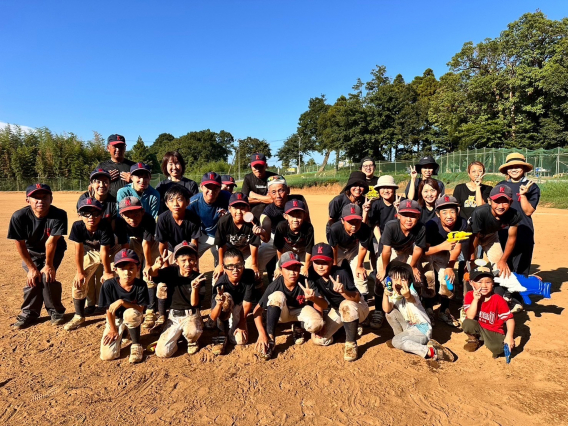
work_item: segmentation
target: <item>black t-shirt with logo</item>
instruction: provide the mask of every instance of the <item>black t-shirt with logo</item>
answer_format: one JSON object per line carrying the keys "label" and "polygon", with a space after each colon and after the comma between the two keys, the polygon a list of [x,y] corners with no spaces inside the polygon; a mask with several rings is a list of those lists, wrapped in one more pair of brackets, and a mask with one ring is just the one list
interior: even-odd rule
{"label": "black t-shirt with logo", "polygon": [[[109,159],[98,164],[96,168],[97,169],[101,168],[107,171],[115,170],[119,170],[119,172],[123,172],[130,173],[130,167],[136,163],[132,161],[125,158],[122,163],[116,163]],[[122,180],[120,176],[115,180],[110,182],[109,193],[114,197],[116,197],[118,190],[130,183]]]}
{"label": "black t-shirt with logo", "polygon": [[[193,306],[191,303],[191,299],[192,287],[191,282],[199,276],[199,272],[193,272],[187,277],[182,276],[179,271],[179,267],[177,265],[159,269],[157,277],[153,277],[155,282],[161,282],[167,285],[168,301],[169,306],[171,309],[182,310],[188,310],[194,308],[199,308],[199,306]],[[199,288],[199,300],[200,302],[206,293],[205,282],[203,281]]]}
{"label": "black t-shirt with logo", "polygon": [[114,246],[114,235],[110,223],[105,220],[101,220],[95,231],[91,233],[87,228],[85,224],[81,219],[73,224],[70,232],[69,239],[75,242],[83,244],[89,248],[96,251],[100,251],[100,246]]}
{"label": "black t-shirt with logo", "polygon": [[408,235],[404,235],[400,226],[399,220],[392,220],[387,223],[380,239],[381,246],[386,245],[391,247],[397,251],[402,251],[414,244],[419,247],[425,250],[426,248],[426,228],[423,223],[419,222],[409,231]]}
{"label": "black t-shirt with logo", "polygon": [[[304,293],[301,287],[297,284],[291,291],[287,288],[284,282],[284,278],[281,276],[269,284],[258,304],[264,309],[267,309],[268,305],[268,299],[271,294],[277,291],[281,291],[285,295],[286,301],[286,305],[290,308],[301,308],[307,305],[312,305],[311,301],[306,301]],[[304,276],[300,275],[299,281],[305,288],[308,284],[315,292],[316,296],[320,296],[317,289],[311,286]]]}
{"label": "black t-shirt with logo", "polygon": [[[104,201],[99,201],[103,207],[103,213],[102,218],[110,222],[115,219],[117,215],[117,203],[116,198],[109,193]],[[80,200],[91,197],[90,193],[85,191],[79,198],[77,205],[77,211],[78,209]]]}
{"label": "black t-shirt with logo", "polygon": [[[460,214],[464,219],[469,219],[476,207],[478,207],[476,200],[476,191],[471,191],[467,186],[467,184],[463,183],[456,186],[454,190],[453,195],[459,203],[460,207]],[[490,193],[493,187],[483,184],[481,184],[481,192],[483,200],[487,203],[490,195]]]}
{"label": "black t-shirt with logo", "polygon": [[379,226],[381,233],[384,231],[385,226],[388,221],[395,219],[396,213],[396,209],[393,204],[389,206],[385,204],[384,199],[380,197],[380,199],[373,201],[369,213],[369,223],[372,227]]}
{"label": "black t-shirt with logo", "polygon": [[[452,231],[447,231],[443,228],[440,217],[435,217],[435,218],[426,223],[426,238],[427,244],[433,247],[437,246],[441,244],[447,240],[449,232],[467,231],[468,225],[467,220],[458,215]],[[462,241],[462,243],[466,243],[467,241]]]}
{"label": "black t-shirt with logo", "polygon": [[521,221],[521,214],[514,208],[509,208],[505,214],[498,219],[491,213],[491,204],[485,204],[475,209],[469,220],[472,232],[476,234],[478,233],[482,235],[489,235],[499,231],[500,230],[510,226],[517,226]]}
{"label": "black t-shirt with logo", "polygon": [[[326,280],[314,272],[310,272],[310,280],[314,283],[310,286],[317,289],[320,295],[324,297],[332,308],[338,309],[340,304],[346,298],[333,290],[334,285],[331,279]],[[330,275],[335,281],[338,275],[339,276],[339,280],[347,291],[358,292],[353,280],[352,272],[337,266],[333,266]]]}
{"label": "black t-shirt with logo", "polygon": [[216,302],[215,298],[218,293],[218,288],[222,288],[223,292],[228,293],[232,296],[233,301],[235,305],[241,305],[245,301],[250,303],[254,302],[254,292],[257,280],[254,271],[250,269],[245,269],[239,282],[235,285],[228,278],[227,274],[223,274],[217,281],[212,291],[211,308],[212,309],[216,306]]}
{"label": "black t-shirt with logo", "polygon": [[[271,228],[272,228],[271,232],[274,233],[277,225],[281,222],[285,221],[284,214],[284,206],[281,208],[277,207],[273,202],[265,207],[263,214],[270,218],[271,222]],[[287,200],[298,200],[303,201],[307,208],[307,203],[303,195],[292,194],[288,196]]]}
{"label": "black t-shirt with logo", "polygon": [[181,225],[178,225],[173,217],[172,212],[168,210],[158,216],[156,228],[156,240],[161,243],[168,243],[168,250],[173,252],[175,246],[179,244],[185,240],[189,242],[194,239],[199,239],[201,234],[200,230],[201,222],[199,218],[187,211],[186,210],[185,215]]}
{"label": "black t-shirt with logo", "polygon": [[314,227],[309,223],[303,222],[297,234],[294,234],[290,229],[289,223],[285,220],[277,225],[274,237],[274,247],[281,252],[286,244],[290,245],[295,253],[305,252],[307,253],[311,253],[314,243]]}
{"label": "black t-shirt with logo", "polygon": [[343,222],[336,222],[330,227],[329,239],[328,243],[333,247],[337,246],[344,251],[348,251],[352,249],[360,243],[365,249],[372,249],[372,240],[373,234],[371,229],[366,223],[362,223],[360,228],[355,234],[349,235],[345,230]]}
{"label": "black t-shirt with logo", "polygon": [[144,211],[144,215],[139,225],[135,227],[130,226],[122,217],[118,216],[116,220],[115,229],[115,233],[118,240],[118,244],[124,244],[129,243],[130,236],[142,240],[153,242],[156,228],[156,220],[148,213]]}
{"label": "black t-shirt with logo", "polygon": [[[31,208],[31,206],[27,206],[13,213],[9,225],[7,238],[20,241],[25,241],[27,249],[36,253],[45,254],[46,252],[45,244],[49,236],[63,236],[67,234],[67,212],[52,205],[46,217],[40,218],[36,217]],[[63,237],[57,240],[57,250],[66,250],[66,243]]]}
{"label": "black t-shirt with logo", "polygon": [[249,245],[256,246],[256,247],[260,246],[261,241],[259,236],[254,234],[252,229],[254,225],[246,222],[242,224],[241,228],[238,228],[235,224],[232,216],[229,214],[222,217],[219,221],[217,227],[215,239],[215,244],[218,248],[227,245],[230,247],[234,247],[242,251]]}
{"label": "black t-shirt with logo", "polygon": [[[528,231],[534,232],[534,227],[532,217],[525,214],[521,206],[521,196],[519,192],[521,186],[527,184],[528,180],[525,176],[520,182],[504,181],[498,183],[510,187],[513,193],[513,201],[511,207],[519,212],[521,219],[519,225],[519,232],[522,232],[524,236]],[[526,197],[531,206],[536,209],[540,199],[540,189],[537,184],[534,184],[529,187]]]}
{"label": "black t-shirt with logo", "polygon": [[[142,280],[135,277],[131,290],[127,291],[122,287],[120,285],[118,278],[112,278],[104,282],[101,288],[99,299],[99,306],[103,308],[108,309],[112,303],[118,300],[122,300],[134,304],[145,307],[148,305],[149,301],[148,291],[146,283]],[[123,318],[123,315],[126,309],[125,307],[120,307],[115,313],[116,318]]]}
{"label": "black t-shirt with logo", "polygon": [[268,190],[267,187],[267,181],[269,177],[277,175],[275,173],[270,171],[266,171],[264,178],[258,178],[252,173],[245,175],[241,192],[248,197],[251,191],[259,195],[267,195]]}

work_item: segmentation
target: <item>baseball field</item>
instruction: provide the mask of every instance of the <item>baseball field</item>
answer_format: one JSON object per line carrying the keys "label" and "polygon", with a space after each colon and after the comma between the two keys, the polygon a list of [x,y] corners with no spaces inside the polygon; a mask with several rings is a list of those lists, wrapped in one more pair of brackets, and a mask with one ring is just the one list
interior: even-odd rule
{"label": "baseball field", "polygon": [[[439,322],[434,328],[433,337],[454,351],[458,357],[454,364],[430,363],[413,355],[390,349],[384,343],[393,336],[388,323],[378,330],[366,329],[359,342],[360,359],[352,363],[343,362],[343,336],[330,347],[317,347],[308,341],[302,346],[293,345],[290,329],[279,329],[275,358],[267,362],[257,359],[253,346],[229,347],[227,355],[216,357],[210,351],[212,332],[206,331],[200,340],[202,347],[196,355],[188,356],[183,343],[172,359],[160,359],[146,352],[144,363],[133,365],[128,363],[129,348],[123,348],[121,359],[106,363],[99,359],[99,347],[105,321],[103,316],[88,317],[84,327],[72,332],[51,326],[45,310],[40,324],[21,331],[13,331],[10,327],[19,311],[25,277],[13,241],[5,239],[11,214],[25,205],[24,193],[0,193],[0,254],[0,423],[17,425],[134,424],[243,424],[318,424],[513,425],[568,424],[568,330],[567,315],[568,295],[564,287],[568,282],[568,211],[541,207],[535,212],[536,244],[532,271],[553,284],[552,299],[535,300],[527,311],[516,315],[516,348],[509,366],[503,358],[494,360],[485,348],[471,354],[463,350],[465,335]],[[338,191],[334,189],[305,190],[316,232],[316,241],[323,241],[328,202]],[[63,284],[63,300],[69,320],[72,315],[71,284],[75,271],[73,260],[74,244],[68,241],[68,250],[57,276]],[[79,193],[54,193],[54,205],[68,211],[69,227],[77,218],[75,206]],[[204,271],[212,271],[212,257],[207,253],[201,265]],[[144,332],[141,343],[145,346],[158,338]],[[250,339],[254,342],[257,336],[253,322],[249,319]],[[451,310],[457,315],[458,303],[452,301]]]}

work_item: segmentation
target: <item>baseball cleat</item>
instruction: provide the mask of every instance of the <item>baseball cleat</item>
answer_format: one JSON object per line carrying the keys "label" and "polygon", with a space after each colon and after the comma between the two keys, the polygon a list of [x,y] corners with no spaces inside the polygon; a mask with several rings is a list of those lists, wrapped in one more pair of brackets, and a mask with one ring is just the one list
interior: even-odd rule
{"label": "baseball cleat", "polygon": [[78,315],[74,315],[72,319],[64,326],[64,330],[69,331],[70,331],[74,330],[78,328],[85,322],[85,318]]}
{"label": "baseball cleat", "polygon": [[138,344],[132,344],[131,347],[129,361],[131,363],[138,363],[142,361],[143,357],[143,349],[142,345]]}

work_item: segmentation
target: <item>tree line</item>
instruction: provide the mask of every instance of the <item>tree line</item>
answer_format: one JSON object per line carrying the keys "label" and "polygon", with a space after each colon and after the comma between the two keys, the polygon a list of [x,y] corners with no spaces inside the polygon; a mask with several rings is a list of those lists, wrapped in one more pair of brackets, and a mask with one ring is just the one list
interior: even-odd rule
{"label": "tree line", "polygon": [[371,80],[364,82],[358,79],[349,94],[340,96],[332,105],[323,95],[309,99],[308,110],[300,115],[296,132],[287,139],[277,155],[284,165],[297,164],[299,151],[302,157],[317,151],[324,155],[324,167],[333,152],[337,157],[358,160],[368,155],[378,160],[410,159],[427,154],[443,154],[457,150],[481,148],[548,149],[568,146],[568,17],[559,21],[548,19],[541,11],[524,14],[520,19],[512,23],[495,39],[488,38],[476,44],[468,42],[448,61],[449,72],[437,79],[430,68],[407,84],[401,74],[392,78],[387,75],[386,67],[380,65],[371,71]]}

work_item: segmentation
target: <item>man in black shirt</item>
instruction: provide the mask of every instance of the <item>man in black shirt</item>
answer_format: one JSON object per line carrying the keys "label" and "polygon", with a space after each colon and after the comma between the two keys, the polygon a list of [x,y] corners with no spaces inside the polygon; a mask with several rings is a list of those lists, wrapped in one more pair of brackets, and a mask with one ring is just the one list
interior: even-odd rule
{"label": "man in black shirt", "polygon": [[111,179],[110,189],[109,192],[115,198],[119,189],[127,185],[130,181],[130,169],[134,162],[125,158],[126,146],[126,142],[124,136],[116,134],[108,136],[107,150],[109,151],[111,158],[108,160],[98,164],[97,169],[101,168],[109,172]]}
{"label": "man in black shirt", "polygon": [[224,253],[222,259],[225,273],[217,281],[212,291],[211,309],[210,318],[216,322],[222,334],[214,339],[213,354],[220,355],[224,353],[228,337],[233,344],[242,345],[248,343],[248,332],[246,318],[251,311],[255,300],[255,288],[257,284],[257,278],[253,270],[245,268],[244,258],[241,251],[235,248],[228,248]]}
{"label": "man in black shirt", "polygon": [[272,203],[272,199],[267,194],[267,179],[271,176],[277,175],[274,173],[266,170],[267,168],[266,156],[261,153],[255,153],[250,156],[250,162],[252,173],[245,175],[242,188],[242,193],[249,197],[250,203],[253,206],[252,211],[257,218],[259,218],[267,204]]}
{"label": "man in black shirt", "polygon": [[140,262],[134,250],[123,249],[115,255],[114,261],[117,277],[104,282],[101,291],[98,305],[106,309],[106,324],[101,341],[100,352],[100,358],[104,361],[109,361],[119,358],[120,354],[122,337],[127,328],[132,342],[129,359],[129,363],[137,363],[143,360],[143,348],[140,343],[140,326],[143,319],[143,312],[148,302],[148,294],[146,285],[141,279],[137,278],[140,270]]}
{"label": "man in black shirt", "polygon": [[26,201],[29,205],[17,211],[12,215],[9,226],[7,238],[15,240],[17,250],[22,260],[22,265],[27,274],[27,284],[24,288],[24,299],[21,312],[12,328],[21,329],[30,325],[39,318],[43,304],[51,317],[51,324],[60,325],[64,323],[63,315],[65,310],[61,302],[62,287],[60,282],[56,281],[56,271],[62,260],[66,249],[66,245],[63,235],[67,234],[67,216],[66,212],[52,205],[53,195],[48,185],[38,183],[30,186],[26,190]]}
{"label": "man in black shirt", "polygon": [[366,157],[361,160],[360,169],[365,175],[367,184],[369,188],[377,186],[378,177],[374,175],[376,169],[376,165],[374,159],[370,157]]}
{"label": "man in black shirt", "polygon": [[371,229],[367,224],[363,223],[362,210],[360,206],[356,204],[348,204],[343,207],[341,217],[341,221],[335,223],[331,226],[328,238],[329,245],[333,248],[334,256],[334,265],[340,265],[345,259],[349,263],[353,272],[355,285],[365,299],[368,295],[368,277],[363,263],[368,250],[372,249],[372,233]]}
{"label": "man in black shirt", "polygon": [[158,357],[170,357],[176,352],[178,347],[177,342],[182,334],[188,342],[188,354],[195,354],[199,349],[198,340],[203,331],[203,323],[200,312],[200,305],[205,289],[201,285],[205,280],[204,274],[199,274],[196,270],[198,256],[197,247],[187,241],[183,241],[175,247],[172,256],[175,260],[175,265],[162,268],[165,263],[163,258],[159,257],[148,273],[158,281],[158,294],[160,314],[165,317],[166,307],[169,303],[170,311],[164,330],[160,336],[155,351]]}
{"label": "man in black shirt", "polygon": [[315,345],[328,346],[333,342],[333,336],[342,326],[345,330],[346,338],[344,353],[344,361],[355,361],[358,356],[357,342],[359,322],[363,322],[369,314],[369,308],[354,284],[351,272],[333,264],[333,249],[328,244],[320,243],[312,248],[313,272],[310,277],[313,282],[313,286],[327,301],[330,311],[324,316],[325,324],[321,332],[312,334],[312,340]]}
{"label": "man in black shirt", "polygon": [[[287,323],[301,321],[308,333],[317,333],[322,329],[324,322],[321,316],[311,303],[318,305],[320,312],[327,308],[327,302],[313,289],[308,286],[305,277],[300,275],[301,263],[293,252],[288,252],[283,254],[279,262],[283,274],[269,285],[253,312],[255,324],[259,334],[256,347],[263,359],[267,360],[271,358],[275,343],[275,335],[277,322]],[[293,337],[296,344],[304,343],[303,329],[295,323],[293,329]],[[263,310],[267,310],[266,330],[263,324],[262,317]]]}

